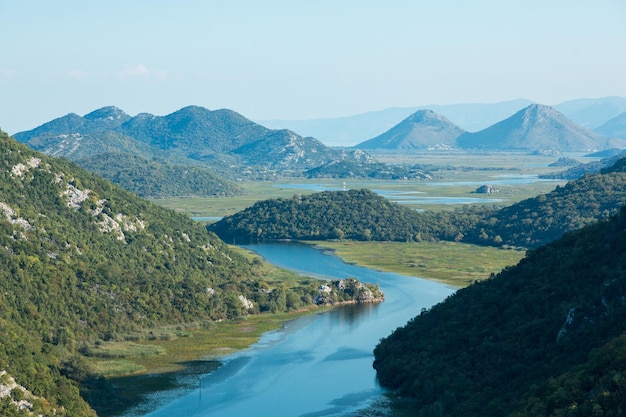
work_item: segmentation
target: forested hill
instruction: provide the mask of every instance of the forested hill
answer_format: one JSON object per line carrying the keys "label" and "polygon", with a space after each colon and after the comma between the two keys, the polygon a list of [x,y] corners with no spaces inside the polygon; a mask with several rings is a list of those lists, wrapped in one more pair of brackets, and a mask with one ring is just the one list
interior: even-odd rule
{"label": "forested hill", "polygon": [[622,206],[626,205],[626,159],[621,159],[601,173],[588,175],[557,188],[550,193],[527,199],[507,207],[497,209],[469,206],[453,211],[444,211],[436,213],[418,212],[392,202],[368,190],[330,191],[285,199],[274,199],[258,202],[250,207],[208,227],[228,242],[234,240],[293,239],[343,239],[389,241],[450,240],[486,245],[534,248],[556,239],[567,232],[575,230],[601,219],[617,214]]}
{"label": "forested hill", "polygon": [[[75,370],[80,362],[79,347],[89,346],[99,340],[113,340],[148,327],[184,322],[228,319],[265,310],[284,310],[310,303],[316,289],[303,286],[297,289],[273,288],[268,277],[261,276],[260,265],[229,249],[219,238],[188,218],[145,201],[117,186],[68,162],[37,153],[0,132],[0,304],[0,416],[18,415],[14,403],[25,394],[36,414],[74,417],[93,414],[79,395],[77,385],[63,375],[84,374],[84,370]],[[9,396],[4,395],[4,388],[12,386],[12,377],[29,392],[27,396],[22,389]],[[261,281],[266,291],[258,291]],[[241,296],[253,303],[243,302]]]}
{"label": "forested hill", "polygon": [[415,241],[430,237],[429,216],[420,214],[409,208],[393,203],[369,190],[362,189],[335,192],[327,191],[309,195],[295,196],[289,199],[273,199],[261,201],[246,209],[209,226],[209,230],[213,231],[226,241],[240,240],[289,239],[343,239],[388,241]]}
{"label": "forested hill", "polygon": [[560,239],[533,251],[516,266],[505,270],[493,278],[460,290],[440,304],[421,314],[380,342],[376,349],[374,366],[383,385],[397,390],[400,396],[413,398],[417,416],[515,416],[619,416],[626,408],[626,223],[626,209],[620,215],[566,235]]}
{"label": "forested hill", "polygon": [[[460,231],[464,236],[462,240],[471,243],[495,245],[504,245],[533,248],[555,240],[566,232],[573,231],[602,218],[607,218],[618,213],[621,207],[626,205],[626,173],[624,169],[626,158],[617,161],[613,166],[598,174],[588,174],[578,180],[572,181],[563,186],[559,186],[550,193],[527,199],[491,213],[486,213],[481,220],[471,227]],[[448,222],[460,221],[462,214],[451,218]]]}

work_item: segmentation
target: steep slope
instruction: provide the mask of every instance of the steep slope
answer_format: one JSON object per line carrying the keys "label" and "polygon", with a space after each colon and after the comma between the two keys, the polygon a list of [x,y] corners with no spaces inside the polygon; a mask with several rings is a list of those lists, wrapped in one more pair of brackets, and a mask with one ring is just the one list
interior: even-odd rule
{"label": "steep slope", "polygon": [[459,147],[469,149],[517,150],[533,150],[563,152],[582,151],[589,151],[614,147],[623,141],[607,139],[572,122],[559,112],[548,106],[534,104],[518,112],[509,118],[481,131],[474,133],[464,133],[456,140]]}
{"label": "steep slope", "polygon": [[[0,285],[0,372],[5,371],[20,384],[43,400],[34,402],[33,411],[48,416],[80,416],[93,414],[79,396],[76,384],[66,377],[88,373],[81,365],[81,351],[100,340],[113,340],[149,328],[177,323],[230,319],[258,313],[272,308],[278,311],[301,307],[316,295],[315,283],[285,289],[281,293],[297,304],[277,303],[272,291],[258,292],[259,280],[271,282],[254,263],[226,246],[219,238],[185,216],[154,205],[67,161],[38,153],[0,132]],[[7,378],[1,377],[0,384],[4,384]],[[6,406],[2,397],[0,407]]]}
{"label": "steep slope", "polygon": [[414,113],[386,132],[376,137],[354,146],[360,149],[408,149],[431,148],[435,147],[446,148],[452,147],[456,144],[456,140],[464,131],[444,117],[437,114],[430,110],[421,110]]}
{"label": "steep slope", "polygon": [[[415,415],[477,416],[538,415],[620,415],[626,396],[624,345],[626,302],[626,209],[619,216],[567,235],[557,241],[533,251],[516,266],[505,270],[493,278],[458,291],[442,303],[416,317],[381,341],[376,348],[374,365],[381,383],[414,400]],[[597,349],[614,356],[599,358]],[[581,380],[582,372],[586,372],[591,377]]]}
{"label": "steep slope", "polygon": [[607,137],[613,137],[622,139],[626,140],[626,113],[625,111],[593,130],[597,133]]}

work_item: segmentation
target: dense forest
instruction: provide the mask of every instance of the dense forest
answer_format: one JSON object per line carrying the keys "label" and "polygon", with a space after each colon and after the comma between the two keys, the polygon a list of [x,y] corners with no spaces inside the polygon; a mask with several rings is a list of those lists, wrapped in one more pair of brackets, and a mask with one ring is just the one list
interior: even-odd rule
{"label": "dense forest", "polygon": [[507,207],[497,209],[478,205],[467,205],[452,211],[430,212],[417,212],[407,207],[396,204],[368,190],[329,191],[284,199],[272,199],[258,202],[248,208],[208,227],[226,241],[239,240],[289,239],[311,240],[340,239],[387,241],[449,240],[485,245],[534,248],[558,238],[566,232],[578,229],[595,221],[615,215],[626,202],[626,159],[621,159],[609,168],[598,174],[589,174],[564,186],[559,186],[550,193],[527,199]]}
{"label": "dense forest", "polygon": [[418,416],[592,416],[619,416],[626,410],[626,232],[626,208],[618,216],[567,234],[558,240],[530,252],[517,266],[506,269],[493,278],[458,291],[446,300],[421,314],[380,342],[376,348],[374,366],[383,385],[397,390],[400,396],[412,398]]}
{"label": "dense forest", "polygon": [[47,416],[81,416],[94,414],[79,395],[79,386],[71,378],[79,379],[87,370],[81,367],[80,350],[99,341],[119,340],[139,330],[173,323],[208,321],[237,318],[266,311],[287,311],[313,303],[319,284],[314,280],[304,279],[294,287],[284,287],[263,274],[262,262],[250,259],[228,248],[219,238],[185,216],[162,208],[139,198],[123,189],[67,161],[40,154],[17,142],[0,131],[0,297],[0,384],[10,386],[11,377],[25,389],[16,386],[11,395],[0,398],[0,414],[4,416],[23,415],[15,407],[16,402],[26,396],[32,406],[30,411]]}
{"label": "dense forest", "polygon": [[239,240],[288,239],[312,240],[337,239],[405,241],[417,241],[431,237],[430,216],[421,215],[409,208],[393,203],[369,190],[363,189],[334,192],[328,191],[307,195],[295,196],[288,199],[271,199],[258,202],[252,206],[232,216],[227,217],[209,226],[209,230],[213,231],[226,241]]}
{"label": "dense forest", "polygon": [[626,159],[622,159],[610,168],[598,174],[588,174],[563,186],[559,186],[550,193],[527,199],[515,204],[490,213],[485,213],[484,217],[474,225],[460,232],[464,234],[463,242],[496,245],[505,245],[529,248],[534,248],[558,238],[566,232],[578,229],[599,219],[606,218],[617,214],[622,206],[626,204],[626,173],[624,169]]}

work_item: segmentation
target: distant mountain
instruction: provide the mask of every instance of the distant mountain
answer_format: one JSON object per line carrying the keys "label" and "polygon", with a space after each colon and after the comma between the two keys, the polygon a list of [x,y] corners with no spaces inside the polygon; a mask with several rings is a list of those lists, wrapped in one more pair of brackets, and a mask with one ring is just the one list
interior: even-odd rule
{"label": "distant mountain", "polygon": [[395,391],[403,406],[416,416],[511,417],[534,416],[616,416],[622,413],[626,404],[626,383],[624,377],[626,369],[626,274],[626,209],[619,215],[564,236],[560,239],[530,252],[517,266],[507,268],[494,277],[460,290],[441,303],[421,313],[380,341],[374,352],[374,365],[380,384]]}
{"label": "distant mountain", "polygon": [[398,150],[407,149],[442,148],[454,147],[457,139],[464,131],[444,117],[437,114],[430,110],[419,110],[408,117],[388,131],[374,138],[361,143],[354,147],[361,149],[394,149]]}
{"label": "distant mountain", "polygon": [[316,139],[311,137],[302,137],[289,130],[271,130],[262,135],[259,139],[232,150],[232,153],[241,156],[243,165],[261,165],[276,169],[284,169],[299,170],[312,168],[339,157],[339,152],[326,146]]}
{"label": "distant mountain", "polygon": [[552,106],[578,124],[589,129],[594,130],[609,120],[626,111],[626,97],[606,97],[595,99],[576,99]]}
{"label": "distant mountain", "polygon": [[[39,133],[26,132],[16,135],[32,148],[56,157],[64,157],[74,161],[83,167],[102,176],[142,197],[191,196],[230,196],[239,194],[243,191],[235,184],[199,166],[191,165],[185,157],[172,153],[164,157],[164,152],[124,134],[111,130],[94,131],[89,128],[90,133],[76,133],[44,134],[41,127],[36,129]],[[76,123],[77,128],[86,123]],[[77,120],[72,115],[71,120]]]}
{"label": "distant mountain", "polygon": [[22,142],[27,142],[35,138],[50,138],[63,135],[77,135],[82,136],[91,133],[114,129],[130,119],[131,117],[116,107],[110,106],[92,112],[82,117],[74,113],[69,114],[55,119],[29,131],[17,133],[13,137]]}
{"label": "distant mountain", "polygon": [[166,116],[156,116],[145,113],[139,114],[122,125],[117,130],[144,143],[163,150],[174,151],[181,153],[192,159],[201,159],[198,155],[207,154],[221,154],[229,152],[241,146],[261,139],[270,130],[258,124],[231,110],[223,109],[213,111],[197,106],[188,106]]}
{"label": "distant mountain", "polygon": [[458,147],[469,149],[514,150],[534,150],[556,152],[589,151],[614,147],[619,143],[626,143],[626,141],[607,139],[593,132],[578,125],[553,108],[545,105],[534,104],[523,109],[507,119],[479,132],[462,134],[457,140]]}
{"label": "distant mountain", "polygon": [[[344,117],[303,120],[264,120],[259,122],[265,126],[275,129],[289,129],[303,135],[316,137],[328,146],[353,146],[384,133],[418,110],[429,109],[445,117],[466,131],[475,132],[482,130],[510,116],[534,102],[526,99],[518,99],[509,101],[496,103],[474,103],[439,105],[432,104],[423,106],[396,107]],[[626,97],[607,97],[596,99],[576,99],[552,106],[578,124],[589,129],[594,129],[626,110]]]}
{"label": "distant mountain", "polygon": [[466,131],[477,131],[485,128],[513,114],[517,111],[531,104],[530,100],[520,99],[497,103],[477,103],[442,105],[430,105],[410,107],[395,107],[382,110],[369,112],[346,117],[304,120],[265,120],[260,122],[265,126],[272,128],[288,128],[300,134],[313,136],[330,146],[353,146],[382,134],[392,128],[418,110],[425,110],[429,109],[445,117]]}
{"label": "distant mountain", "polygon": [[605,123],[598,127],[594,129],[595,132],[607,137],[611,137],[620,138],[626,140],[626,112],[624,112],[611,119]]}
{"label": "distant mountain", "polygon": [[[212,111],[198,106],[188,106],[166,116],[159,116],[143,113],[131,118],[120,110],[112,107],[97,110],[83,117],[73,114],[55,120],[30,131],[17,134],[17,139],[40,151],[57,156],[62,156],[78,161],[95,161],[96,156],[105,153],[121,152],[138,157],[144,165],[157,158],[171,164],[191,166],[210,170],[231,179],[257,179],[272,178],[278,175],[301,175],[304,171],[320,166],[339,161],[355,171],[362,166],[363,160],[341,151],[329,148],[313,137],[303,137],[287,130],[272,130],[253,122],[232,110],[224,109]],[[131,168],[125,172],[138,174],[144,170]],[[207,195],[199,189],[190,193],[196,195]],[[225,184],[220,190],[233,189],[232,185]],[[140,177],[132,180],[136,184],[144,182]],[[138,161],[127,157],[128,162]],[[189,189],[182,185],[180,189]]]}

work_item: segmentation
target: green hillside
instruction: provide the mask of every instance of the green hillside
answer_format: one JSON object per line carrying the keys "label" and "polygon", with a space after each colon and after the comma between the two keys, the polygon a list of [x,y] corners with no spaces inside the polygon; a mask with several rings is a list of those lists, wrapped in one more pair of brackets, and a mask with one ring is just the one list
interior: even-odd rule
{"label": "green hillside", "polygon": [[626,208],[617,217],[589,226],[533,251],[516,266],[505,270],[493,278],[458,291],[443,302],[424,312],[380,342],[375,351],[375,367],[381,384],[397,391],[400,396],[413,399],[412,406],[418,416],[592,416],[622,416],[626,400],[626,321]]}
{"label": "green hillside", "polygon": [[[618,213],[621,207],[626,204],[626,172],[624,172],[624,159],[617,161],[613,166],[597,174],[588,174],[577,180],[571,181],[564,186],[559,186],[550,193],[531,198],[493,212],[484,214],[482,220],[460,231],[464,235],[463,242],[500,246],[504,245],[533,248],[555,240],[566,232],[575,230],[603,218],[607,218]],[[462,212],[457,215],[449,215],[449,222],[453,223],[463,217]]]}
{"label": "green hillside", "polygon": [[[222,184],[216,196],[222,196],[224,191],[234,186],[224,178],[232,180],[251,179],[257,180],[274,179],[278,176],[302,176],[309,170],[339,161],[346,175],[366,170],[374,177],[376,170],[367,168],[376,161],[362,151],[348,151],[329,148],[314,138],[300,136],[288,130],[270,130],[231,110],[223,109],[213,111],[197,106],[188,106],[165,116],[160,116],[144,113],[131,117],[115,107],[104,107],[82,117],[72,113],[53,120],[34,129],[15,134],[16,139],[44,153],[77,161],[87,169],[91,167],[81,164],[86,160],[93,164],[96,159],[114,152],[136,156],[143,160],[136,166],[130,166],[125,170],[134,190],[139,186],[140,195],[149,195],[158,185],[152,186],[155,180],[142,176],[146,170],[162,170],[153,158],[175,165],[198,167],[213,172],[216,181],[221,177]],[[193,195],[208,195],[200,183],[195,189],[183,178],[174,177],[167,179],[168,184],[178,184],[172,188],[166,185],[164,189],[191,189]],[[326,176],[323,168],[316,176]],[[128,162],[137,161],[127,157]],[[154,163],[154,168],[145,166]],[[129,185],[127,180],[120,185]],[[145,189],[140,187],[145,182]]]}
{"label": "green hillside", "polygon": [[466,206],[453,211],[429,212],[419,212],[392,202],[368,190],[330,191],[285,199],[272,199],[258,202],[252,206],[232,216],[227,217],[208,227],[226,241],[239,240],[289,239],[312,240],[340,239],[390,241],[448,240],[484,245],[534,248],[558,238],[567,232],[575,230],[601,219],[615,215],[626,202],[626,157],[600,173],[587,175],[564,186],[559,186],[550,193],[527,199],[509,206],[497,209],[480,206]]}
{"label": "green hillside", "polygon": [[289,199],[273,199],[257,202],[253,206],[209,226],[209,230],[213,231],[226,241],[239,240],[288,239],[313,240],[336,239],[410,241],[425,239],[430,236],[429,216],[418,214],[412,209],[395,204],[367,189],[334,192],[328,191],[308,195],[296,196]]}
{"label": "green hillside", "polygon": [[131,154],[115,152],[109,152],[77,160],[77,164],[121,186],[127,190],[145,198],[178,197],[201,196],[218,197],[233,196],[243,194],[243,189],[232,182],[225,180],[202,168],[191,166],[174,165],[160,158],[148,159]]}
{"label": "green hillside", "polygon": [[24,397],[31,403],[30,411],[46,416],[82,416],[94,414],[79,395],[79,385],[70,378],[82,379],[87,371],[80,354],[103,341],[122,340],[142,330],[172,324],[230,319],[266,311],[287,311],[310,304],[317,293],[316,281],[310,280],[297,283],[293,288],[282,286],[263,274],[260,261],[252,261],[227,247],[219,238],[185,216],[156,206],[97,176],[67,161],[40,154],[0,133],[0,385],[11,390],[11,396],[0,395],[0,416],[26,415],[17,411],[15,402]]}

